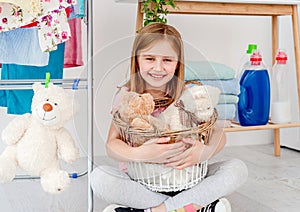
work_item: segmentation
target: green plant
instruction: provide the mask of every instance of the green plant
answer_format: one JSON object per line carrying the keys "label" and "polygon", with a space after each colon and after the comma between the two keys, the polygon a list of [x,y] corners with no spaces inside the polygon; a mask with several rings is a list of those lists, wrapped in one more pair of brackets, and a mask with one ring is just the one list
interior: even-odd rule
{"label": "green plant", "polygon": [[167,19],[166,17],[169,12],[166,6],[171,6],[172,8],[176,8],[175,1],[176,0],[143,0],[142,3],[143,7],[142,10],[145,15],[144,18],[144,26],[148,25],[149,23],[156,22],[163,23],[167,23]]}

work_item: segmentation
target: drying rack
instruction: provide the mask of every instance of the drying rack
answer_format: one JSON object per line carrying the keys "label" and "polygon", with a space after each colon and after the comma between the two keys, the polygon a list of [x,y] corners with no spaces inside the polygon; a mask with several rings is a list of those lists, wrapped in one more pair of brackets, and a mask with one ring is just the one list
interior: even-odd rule
{"label": "drying rack", "polygon": [[86,6],[86,14],[87,36],[87,69],[88,91],[88,103],[87,107],[88,113],[88,124],[88,150],[87,148],[88,154],[88,158],[87,162],[88,170],[88,212],[92,212],[93,210],[93,192],[91,186],[91,173],[93,169],[94,158],[93,145],[93,10],[92,12],[93,4],[93,0],[85,0]]}
{"label": "drying rack", "polygon": [[[88,192],[88,212],[93,212],[93,194],[91,186],[90,179],[91,173],[93,169],[94,158],[93,143],[93,79],[93,10],[92,12],[93,4],[93,0],[85,0],[85,15],[84,22],[87,28],[87,60],[86,64],[87,72],[87,79],[52,79],[51,82],[56,83],[65,89],[71,89],[75,90],[80,89],[87,89],[87,96],[88,100],[87,105],[87,134],[88,144],[87,149],[88,153],[87,164],[87,170],[80,173],[69,173],[70,178],[75,178],[83,176],[87,174],[88,180],[87,186]],[[30,80],[0,80],[0,90],[16,90],[23,89],[21,90],[32,89],[33,82],[40,82],[44,84],[45,80],[37,80],[34,79]],[[34,177],[26,175],[18,175],[14,179],[37,179],[40,177]],[[88,85],[80,85],[83,81]]]}

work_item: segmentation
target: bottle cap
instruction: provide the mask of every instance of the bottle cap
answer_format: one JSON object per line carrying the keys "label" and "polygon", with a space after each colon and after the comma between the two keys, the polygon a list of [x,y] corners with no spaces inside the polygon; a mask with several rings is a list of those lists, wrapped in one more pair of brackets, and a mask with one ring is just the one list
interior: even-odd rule
{"label": "bottle cap", "polygon": [[250,54],[254,51],[252,50],[257,50],[257,44],[248,44],[248,48],[246,52],[248,53],[246,54]]}
{"label": "bottle cap", "polygon": [[258,51],[254,51],[256,52],[253,52],[250,58],[250,61],[262,61],[262,57],[260,53]]}
{"label": "bottle cap", "polygon": [[288,60],[287,55],[284,51],[280,50],[277,52],[276,59],[276,61],[280,64],[286,64],[287,58]]}
{"label": "bottle cap", "polygon": [[250,59],[252,65],[260,65],[262,60],[262,56],[261,55],[258,51],[254,51],[251,56]]}

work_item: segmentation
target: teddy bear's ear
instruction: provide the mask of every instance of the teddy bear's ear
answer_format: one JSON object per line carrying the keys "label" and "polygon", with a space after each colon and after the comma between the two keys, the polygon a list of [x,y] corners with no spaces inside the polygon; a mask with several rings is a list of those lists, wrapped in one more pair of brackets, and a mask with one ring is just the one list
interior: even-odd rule
{"label": "teddy bear's ear", "polygon": [[32,87],[33,87],[33,90],[35,94],[36,92],[44,87],[40,82],[35,82]]}
{"label": "teddy bear's ear", "polygon": [[204,85],[204,86],[206,90],[209,95],[211,101],[214,106],[216,106],[217,105],[219,101],[219,97],[221,92],[219,88],[207,85]]}

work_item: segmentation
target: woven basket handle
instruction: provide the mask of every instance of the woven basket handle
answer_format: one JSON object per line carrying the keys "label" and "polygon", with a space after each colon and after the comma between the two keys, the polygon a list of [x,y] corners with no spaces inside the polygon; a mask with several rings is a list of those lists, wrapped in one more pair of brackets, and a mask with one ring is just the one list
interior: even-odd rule
{"label": "woven basket handle", "polygon": [[198,85],[203,85],[200,81],[194,80],[187,80],[185,83],[185,85],[193,84]]}

